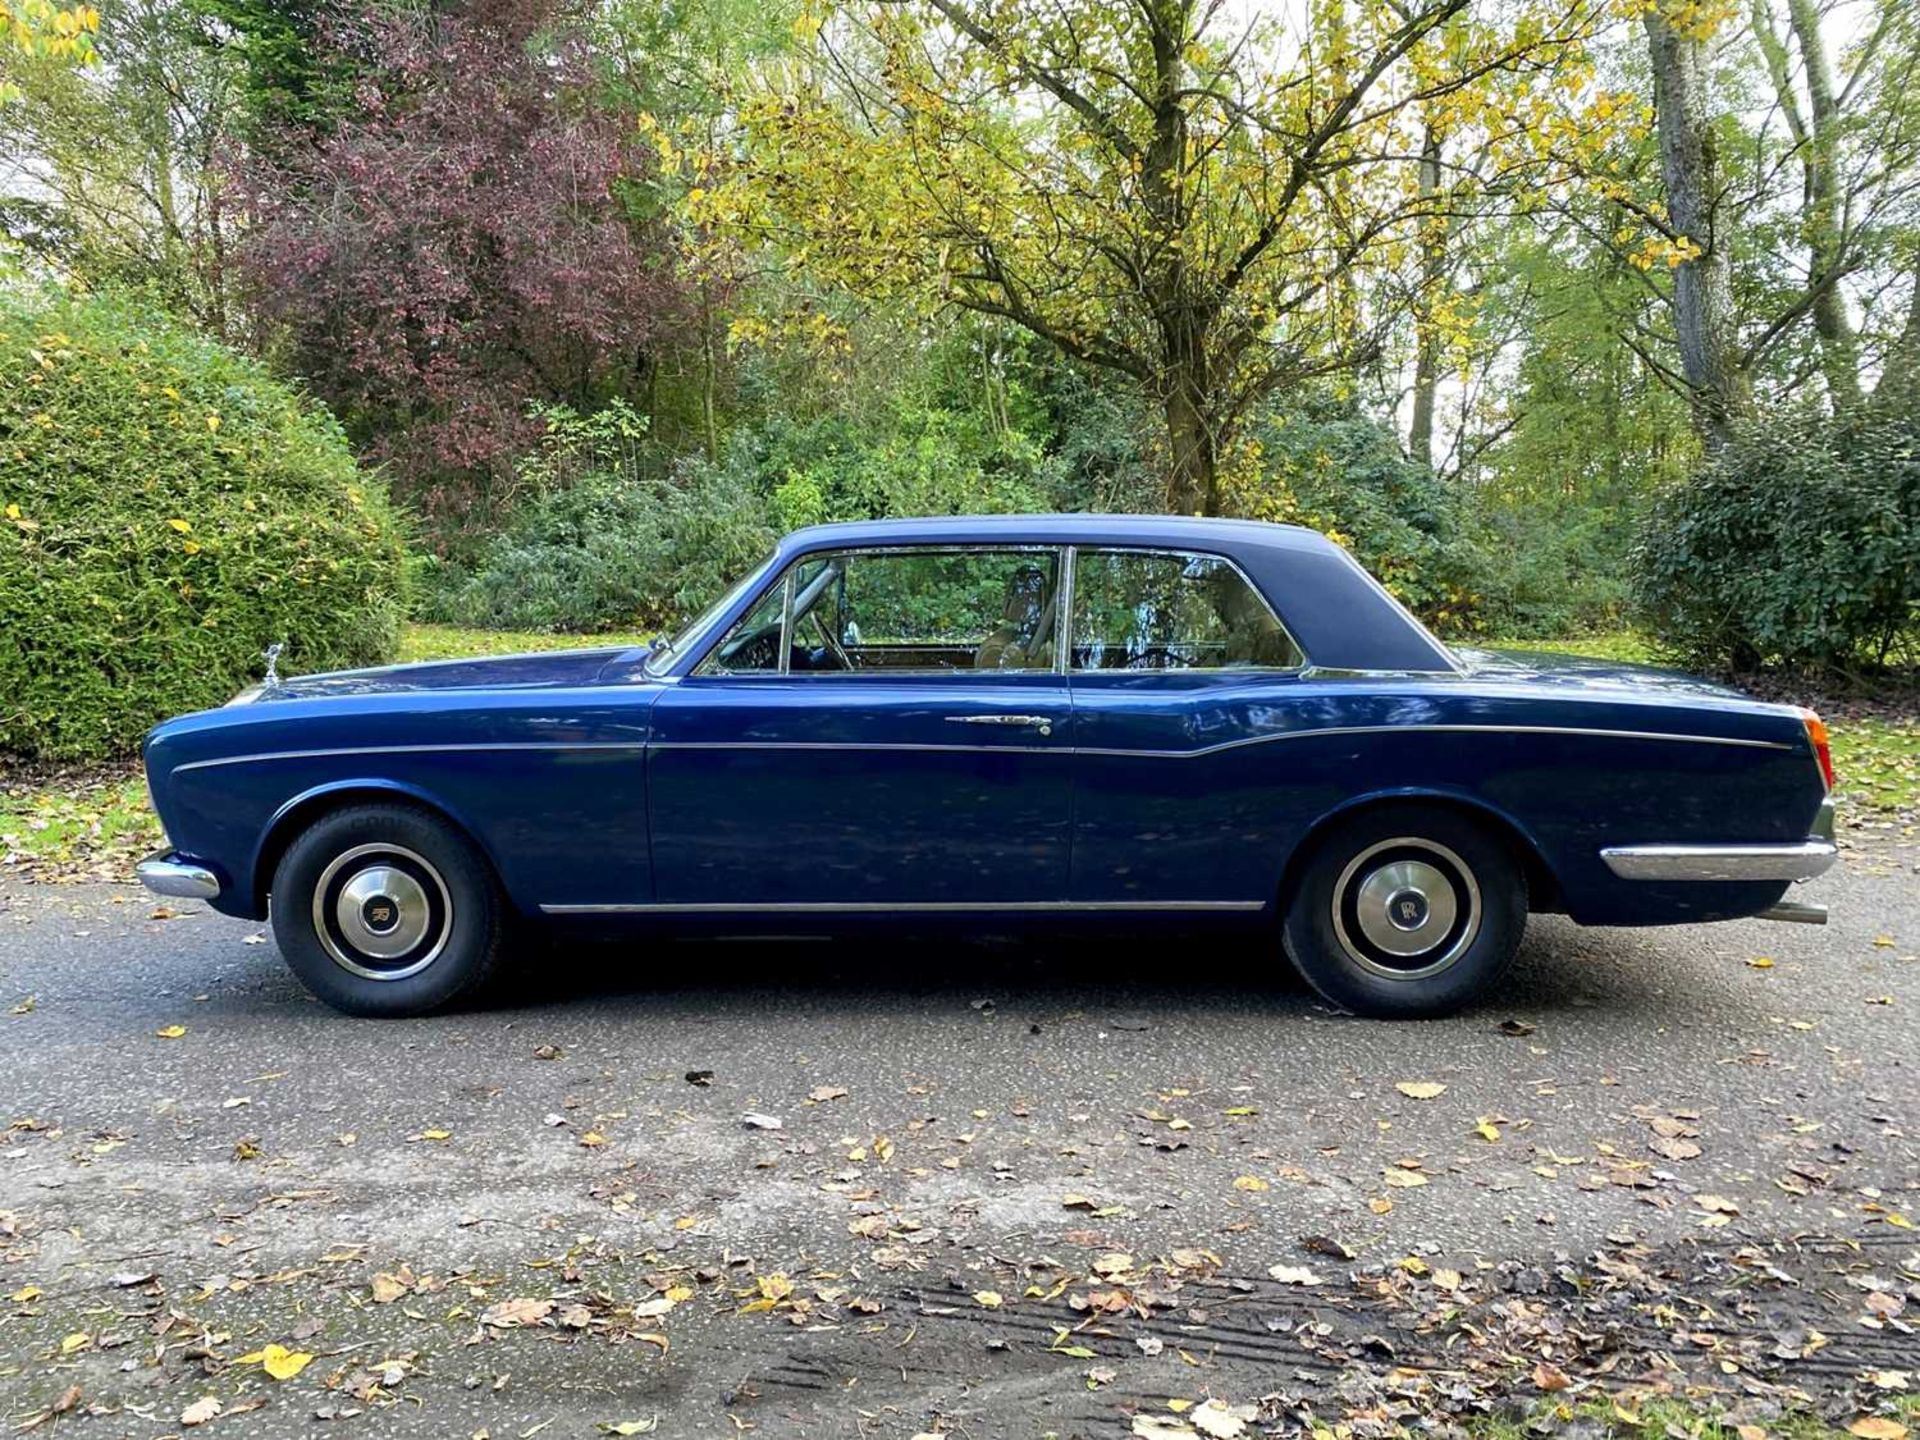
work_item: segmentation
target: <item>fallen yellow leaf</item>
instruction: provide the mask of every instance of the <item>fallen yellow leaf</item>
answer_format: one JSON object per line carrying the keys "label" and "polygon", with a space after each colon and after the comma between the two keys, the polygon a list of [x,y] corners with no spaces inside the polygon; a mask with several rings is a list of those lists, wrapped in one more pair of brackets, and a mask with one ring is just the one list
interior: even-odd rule
{"label": "fallen yellow leaf", "polygon": [[282,1381],[296,1377],[315,1358],[311,1353],[292,1351],[277,1343],[270,1343],[260,1350],[240,1357],[237,1364],[258,1364],[275,1380]]}
{"label": "fallen yellow leaf", "polygon": [[182,1038],[187,1032],[187,1026],[176,1024],[159,1028],[155,1033],[156,1037],[168,1040]]}
{"label": "fallen yellow leaf", "polygon": [[1418,1100],[1426,1100],[1436,1098],[1447,1091],[1446,1083],[1429,1081],[1403,1081],[1396,1083],[1395,1089],[1408,1098]]}

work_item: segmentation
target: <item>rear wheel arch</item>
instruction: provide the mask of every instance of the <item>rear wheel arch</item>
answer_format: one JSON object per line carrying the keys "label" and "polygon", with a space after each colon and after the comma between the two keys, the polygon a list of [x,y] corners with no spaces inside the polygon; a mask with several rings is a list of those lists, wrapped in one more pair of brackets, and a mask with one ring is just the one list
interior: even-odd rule
{"label": "rear wheel arch", "polygon": [[265,916],[272,879],[283,857],[300,835],[325,816],[336,811],[368,804],[395,805],[414,809],[459,833],[480,855],[505,894],[504,878],[492,853],[473,828],[463,822],[458,815],[430,795],[396,782],[358,780],[331,784],[307,792],[288,802],[270,821],[255,858],[251,877],[255,917]]}
{"label": "rear wheel arch", "polygon": [[1558,879],[1537,844],[1515,820],[1493,807],[1473,799],[1447,792],[1409,790],[1378,793],[1356,798],[1321,815],[1293,847],[1284,868],[1276,895],[1283,914],[1302,872],[1328,833],[1358,816],[1401,807],[1444,810],[1472,822],[1502,841],[1526,882],[1528,909],[1534,913],[1559,913],[1563,907]]}

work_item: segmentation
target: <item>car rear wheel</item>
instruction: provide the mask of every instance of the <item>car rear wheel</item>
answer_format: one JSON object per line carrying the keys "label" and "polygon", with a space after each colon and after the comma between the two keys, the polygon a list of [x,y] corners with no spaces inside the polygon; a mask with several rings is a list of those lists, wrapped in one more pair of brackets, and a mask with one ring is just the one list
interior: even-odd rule
{"label": "car rear wheel", "polygon": [[344,1013],[391,1018],[425,1013],[446,1006],[484,983],[498,967],[505,905],[488,864],[466,837],[434,816],[409,806],[358,805],[324,815],[296,838],[276,867],[271,890],[271,920],[280,951],[297,977],[315,996]]}
{"label": "car rear wheel", "polygon": [[1374,810],[1341,823],[1317,841],[1285,900],[1283,944],[1302,975],[1327,999],[1354,1013],[1385,1018],[1413,1018],[1451,1013],[1487,988],[1512,962],[1524,929],[1528,901],[1523,873],[1501,838],[1466,817],[1445,809],[1410,805]]}

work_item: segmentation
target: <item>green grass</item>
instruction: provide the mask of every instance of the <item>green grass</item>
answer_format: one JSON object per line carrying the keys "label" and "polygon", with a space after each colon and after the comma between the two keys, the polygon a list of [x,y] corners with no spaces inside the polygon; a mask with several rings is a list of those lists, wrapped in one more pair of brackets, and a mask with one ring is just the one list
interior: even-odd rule
{"label": "green grass", "polygon": [[1617,632],[1591,635],[1569,640],[1505,639],[1463,642],[1470,648],[1525,650],[1590,657],[1623,662],[1656,663],[1654,648],[1646,638],[1630,629]]}
{"label": "green grass", "polygon": [[410,624],[403,628],[398,659],[401,663],[584,647],[627,646],[646,644],[655,636],[632,631],[592,635],[513,631],[490,631],[438,625]]}
{"label": "green grass", "polygon": [[1908,720],[1856,717],[1829,721],[1839,806],[1866,812],[1912,815],[1920,809],[1920,723]]}
{"label": "green grass", "polygon": [[148,802],[144,779],[136,761],[121,765],[0,777],[0,856],[13,865],[29,861],[42,871],[78,875],[107,872],[124,877],[134,861],[163,844],[162,832]]}

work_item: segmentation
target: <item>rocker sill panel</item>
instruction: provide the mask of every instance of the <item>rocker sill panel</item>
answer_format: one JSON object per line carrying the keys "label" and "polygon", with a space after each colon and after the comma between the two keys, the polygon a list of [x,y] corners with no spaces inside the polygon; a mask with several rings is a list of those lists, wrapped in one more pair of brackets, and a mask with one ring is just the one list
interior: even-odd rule
{"label": "rocker sill panel", "polygon": [[790,902],[741,903],[589,903],[543,904],[538,908],[549,915],[631,913],[768,913],[778,914],[895,913],[1172,911],[1255,912],[1267,907],[1264,901],[1197,900],[1193,901],[1016,901],[994,902]]}

